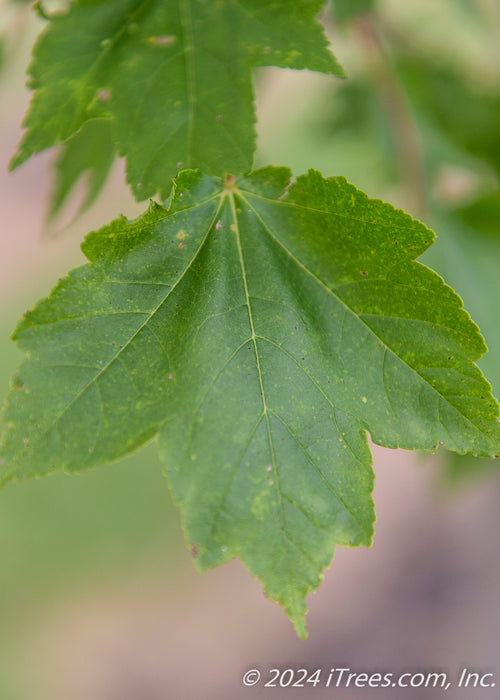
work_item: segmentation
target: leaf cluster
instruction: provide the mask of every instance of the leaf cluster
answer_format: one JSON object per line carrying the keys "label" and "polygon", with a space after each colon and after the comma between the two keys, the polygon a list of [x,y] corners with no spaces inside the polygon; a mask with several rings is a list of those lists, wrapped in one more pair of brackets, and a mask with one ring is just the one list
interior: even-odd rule
{"label": "leaf cluster", "polygon": [[[69,273],[18,325],[14,338],[26,355],[7,401],[1,456],[0,483],[66,470],[72,472],[114,460],[155,439],[197,565],[203,570],[238,556],[263,585],[269,598],[280,602],[303,637],[306,593],[317,588],[337,546],[370,545],[373,534],[373,472],[368,440],[393,448],[434,450],[441,444],[457,452],[494,457],[500,449],[499,408],[476,363],[487,347],[456,293],[418,259],[434,241],[430,229],[392,205],[370,198],[341,177],[325,178],[315,170],[294,179],[287,168],[269,167],[251,172],[255,148],[253,68],[269,65],[343,75],[316,18],[322,4],[316,0],[298,0],[289,6],[277,0],[142,0],[76,0],[66,12],[51,16],[34,49],[29,70],[33,99],[25,120],[26,131],[11,166],[18,166],[36,152],[62,143],[51,210],[56,213],[83,172],[91,172],[85,207],[94,201],[117,154],[126,158],[128,183],[139,200],[159,193],[165,204],[151,202],[147,212],[133,222],[122,217],[86,237],[82,247],[89,263]],[[484,148],[479,135],[471,135],[467,148],[474,154]],[[445,113],[436,108],[441,128],[451,131]],[[357,12],[373,7],[373,3],[355,3]],[[351,17],[344,3],[336,3],[337,11]],[[470,133],[467,122],[456,127]]]}

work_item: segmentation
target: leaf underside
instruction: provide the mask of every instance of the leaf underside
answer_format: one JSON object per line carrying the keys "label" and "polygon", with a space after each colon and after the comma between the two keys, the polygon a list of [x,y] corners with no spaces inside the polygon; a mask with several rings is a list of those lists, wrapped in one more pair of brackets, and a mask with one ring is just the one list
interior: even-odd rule
{"label": "leaf underside", "polygon": [[304,636],[305,595],[319,586],[323,570],[333,558],[335,545],[370,545],[373,533],[373,477],[367,431],[379,445],[432,450],[440,443],[457,452],[496,456],[500,439],[497,405],[475,362],[485,351],[484,341],[456,295],[434,272],[414,260],[433,242],[432,232],[403,212],[363,194],[341,178],[325,179],[313,170],[290,186],[288,169],[267,168],[233,181],[186,171],[178,176],[169,210],[152,203],[147,213],[133,222],[121,218],[87,237],[82,247],[90,263],[73,271],[21,321],[14,337],[28,356],[18,373],[8,401],[0,481],[37,476],[59,469],[76,471],[120,457],[155,437],[176,502],[181,505],[186,533],[200,570],[212,567],[237,556],[262,583],[269,597],[282,603],[300,635]]}
{"label": "leaf underside", "polygon": [[90,120],[102,117],[110,120],[111,134],[119,154],[127,160],[127,180],[138,200],[158,193],[164,198],[168,195],[172,177],[182,168],[200,168],[210,174],[222,176],[227,172],[246,172],[251,169],[255,144],[255,110],[251,71],[256,67],[270,65],[342,75],[342,70],[329,48],[322,26],[315,20],[324,0],[295,0],[292,4],[278,0],[140,0],[76,0],[67,13],[54,15],[35,45],[29,71],[33,98],[24,122],[27,129],[10,166],[15,168],[35,153],[71,138]]}

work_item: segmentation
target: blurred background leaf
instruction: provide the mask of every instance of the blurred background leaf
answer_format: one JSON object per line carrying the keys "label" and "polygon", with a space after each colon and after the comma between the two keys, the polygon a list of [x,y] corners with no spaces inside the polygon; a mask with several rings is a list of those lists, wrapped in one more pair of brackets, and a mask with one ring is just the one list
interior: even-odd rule
{"label": "blurred background leaf", "polygon": [[351,20],[359,15],[370,11],[374,9],[376,4],[376,0],[331,0],[331,3],[335,19],[340,23],[343,23]]}

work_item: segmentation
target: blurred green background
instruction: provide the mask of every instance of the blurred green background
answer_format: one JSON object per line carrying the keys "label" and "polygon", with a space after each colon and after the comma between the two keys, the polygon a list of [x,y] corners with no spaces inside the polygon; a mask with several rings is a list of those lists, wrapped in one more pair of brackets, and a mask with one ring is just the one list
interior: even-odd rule
{"label": "blurred green background", "polygon": [[[184,545],[179,515],[172,502],[152,445],[122,462],[75,476],[58,475],[9,487],[0,492],[0,700],[147,700],[258,697],[284,697],[290,690],[241,687],[241,674],[249,668],[331,668],[343,665],[359,671],[447,670],[454,677],[463,666],[500,674],[497,650],[500,637],[498,530],[500,485],[496,463],[375,449],[377,534],[372,550],[340,550],[319,592],[310,599],[309,641],[299,642],[281,610],[263,598],[259,587],[236,562],[199,578]],[[498,303],[500,296],[500,6],[497,0],[334,0],[323,16],[335,51],[349,75],[345,82],[306,72],[263,69],[256,74],[259,144],[257,164],[289,165],[297,175],[313,166],[327,175],[342,174],[369,194],[389,200],[418,216],[437,232],[437,242],[424,257],[463,297],[465,305],[482,330],[490,350],[480,364],[500,396],[500,339]],[[26,4],[4,0],[0,5],[0,133],[2,234],[0,244],[0,392],[4,395],[21,356],[8,337],[18,317],[68,269],[84,261],[78,246],[85,233],[123,212],[130,217],[142,211],[124,187],[122,163],[117,164],[95,206],[68,227],[85,199],[85,182],[71,194],[55,221],[46,224],[55,155],[43,153],[9,176],[5,168],[21,132],[19,124],[30,97],[22,87],[31,44],[42,23]],[[386,697],[384,690],[335,689],[336,698]],[[295,690],[302,697],[330,697],[331,689]],[[467,698],[498,696],[484,689],[467,691]],[[420,690],[418,697],[440,697],[440,691]],[[463,697],[463,691],[451,687],[446,697]],[[399,692],[403,699],[415,690]]]}

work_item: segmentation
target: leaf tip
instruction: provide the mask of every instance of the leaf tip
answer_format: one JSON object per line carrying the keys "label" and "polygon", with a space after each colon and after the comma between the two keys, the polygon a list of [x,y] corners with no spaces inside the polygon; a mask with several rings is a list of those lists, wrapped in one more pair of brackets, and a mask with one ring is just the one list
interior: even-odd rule
{"label": "leaf tip", "polygon": [[305,598],[307,591],[301,592],[295,591],[290,598],[283,596],[273,596],[268,594],[266,588],[264,588],[264,595],[270,600],[278,603],[283,608],[292,624],[297,635],[301,640],[305,640],[309,637],[306,625],[306,617],[308,609],[305,603]]}
{"label": "leaf tip", "polygon": [[17,150],[10,160],[8,164],[8,172],[12,172],[18,168],[18,167],[24,163],[27,158],[27,156],[23,154],[21,150]]}
{"label": "leaf tip", "polygon": [[151,199],[149,201],[148,213],[150,213],[154,214],[160,210],[164,211],[164,208],[158,203],[155,200]]}
{"label": "leaf tip", "polygon": [[285,608],[288,616],[294,627],[297,636],[302,640],[306,640],[308,637],[308,632],[306,626],[306,615],[308,610],[302,597],[300,600],[294,601],[292,605]]}
{"label": "leaf tip", "polygon": [[49,21],[51,18],[43,6],[41,0],[35,0],[37,1],[33,4],[32,9],[37,13],[38,17],[42,19],[43,20]]}
{"label": "leaf tip", "polygon": [[297,635],[302,641],[306,641],[308,638],[308,632],[305,625],[305,620],[298,621],[294,621],[292,620],[293,625]]}
{"label": "leaf tip", "polygon": [[334,55],[334,60],[332,62],[332,74],[336,77],[343,80],[347,79],[347,73],[341,63],[337,60],[335,56]]}

